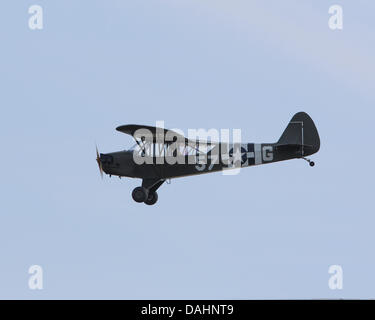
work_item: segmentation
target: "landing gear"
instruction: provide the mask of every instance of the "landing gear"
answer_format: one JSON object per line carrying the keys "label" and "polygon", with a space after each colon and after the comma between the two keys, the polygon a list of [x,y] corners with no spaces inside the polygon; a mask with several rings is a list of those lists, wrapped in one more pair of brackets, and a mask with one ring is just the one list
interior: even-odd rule
{"label": "landing gear", "polygon": [[301,158],[308,162],[311,167],[313,167],[315,165],[314,161],[311,161],[310,159],[302,157],[304,158]]}
{"label": "landing gear", "polygon": [[143,202],[147,205],[154,205],[157,201],[158,199],[158,195],[156,191],[165,181],[165,179],[143,179],[142,186],[138,187],[137,187],[133,190],[132,195],[133,200],[139,203]]}
{"label": "landing gear", "polygon": [[158,198],[158,195],[156,191],[154,192],[150,192],[147,199],[143,202],[147,205],[153,205],[157,202]]}
{"label": "landing gear", "polygon": [[149,193],[148,189],[147,189],[143,187],[137,187],[133,190],[132,195],[133,200],[139,203],[145,202],[148,199]]}
{"label": "landing gear", "polygon": [[147,189],[143,187],[137,187],[133,190],[132,195],[133,200],[139,203],[141,203],[143,202],[148,205],[152,205],[156,203],[158,199],[158,195],[156,191],[150,191]]}

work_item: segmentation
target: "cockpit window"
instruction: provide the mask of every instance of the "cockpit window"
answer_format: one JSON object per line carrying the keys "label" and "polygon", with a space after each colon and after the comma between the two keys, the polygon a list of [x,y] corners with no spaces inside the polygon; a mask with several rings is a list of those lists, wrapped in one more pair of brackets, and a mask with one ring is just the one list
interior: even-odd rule
{"label": "cockpit window", "polygon": [[[153,143],[146,141],[140,141],[134,145],[128,150],[137,152],[141,155],[144,156],[163,157],[169,153],[172,143],[158,143],[153,142]],[[185,142],[181,144],[175,145],[174,144],[174,148],[177,148],[176,151],[179,154],[185,156],[191,155],[206,154],[214,148],[214,145],[209,145],[206,143],[197,144],[191,143],[193,144],[186,144]]]}

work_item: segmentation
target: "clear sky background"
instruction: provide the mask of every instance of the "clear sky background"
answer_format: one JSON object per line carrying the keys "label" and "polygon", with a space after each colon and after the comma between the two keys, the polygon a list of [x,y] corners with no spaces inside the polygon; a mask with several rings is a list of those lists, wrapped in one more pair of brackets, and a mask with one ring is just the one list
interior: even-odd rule
{"label": "clear sky background", "polygon": [[[374,23],[375,5],[374,1],[321,1],[159,0],[87,1],[6,0],[1,3],[0,35],[1,175],[0,254],[0,298],[54,299],[59,298],[191,299],[308,298],[375,298],[374,217],[374,140],[375,66]],[[197,128],[241,128],[243,142],[276,142],[293,114],[304,110],[313,118],[321,136],[321,150],[311,157],[317,165],[312,169],[305,161],[296,160],[243,169],[239,175],[225,177],[220,173],[177,179],[159,189],[159,202],[153,207],[135,203],[131,197],[131,190],[141,183],[136,179],[100,178],[95,158],[95,142],[102,153],[121,150],[133,144],[130,138],[114,130],[117,125],[132,123],[154,125],[156,120],[164,120],[167,128]],[[328,7],[333,4],[343,5],[345,29],[333,32],[328,26]],[[28,8],[35,3],[44,8],[44,29],[33,31],[28,28]],[[43,266],[44,290],[28,289],[28,268],[35,264]],[[330,290],[328,268],[334,264],[341,265],[344,272],[344,290]]]}

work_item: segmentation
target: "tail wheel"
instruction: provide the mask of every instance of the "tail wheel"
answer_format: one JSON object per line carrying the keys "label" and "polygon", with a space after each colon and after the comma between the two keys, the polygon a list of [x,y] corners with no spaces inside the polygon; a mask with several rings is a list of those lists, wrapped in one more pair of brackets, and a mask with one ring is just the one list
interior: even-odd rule
{"label": "tail wheel", "polygon": [[311,160],[307,158],[303,157],[301,158],[308,162],[311,167],[313,167],[315,165],[314,161]]}
{"label": "tail wheel", "polygon": [[154,192],[150,192],[148,195],[147,200],[144,201],[145,204],[150,205],[154,205],[156,203],[158,199],[158,195],[156,191]]}
{"label": "tail wheel", "polygon": [[143,187],[137,187],[133,190],[132,195],[133,200],[139,203],[144,202],[147,200],[148,200],[149,193],[147,189]]}

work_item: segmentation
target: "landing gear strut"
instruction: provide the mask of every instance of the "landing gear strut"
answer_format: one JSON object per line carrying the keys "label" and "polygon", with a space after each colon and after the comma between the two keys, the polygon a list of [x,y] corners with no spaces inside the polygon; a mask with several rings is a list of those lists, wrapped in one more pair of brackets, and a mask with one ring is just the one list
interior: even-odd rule
{"label": "landing gear strut", "polygon": [[307,158],[303,157],[302,159],[303,159],[308,162],[311,167],[313,167],[315,165],[314,161],[311,160]]}

